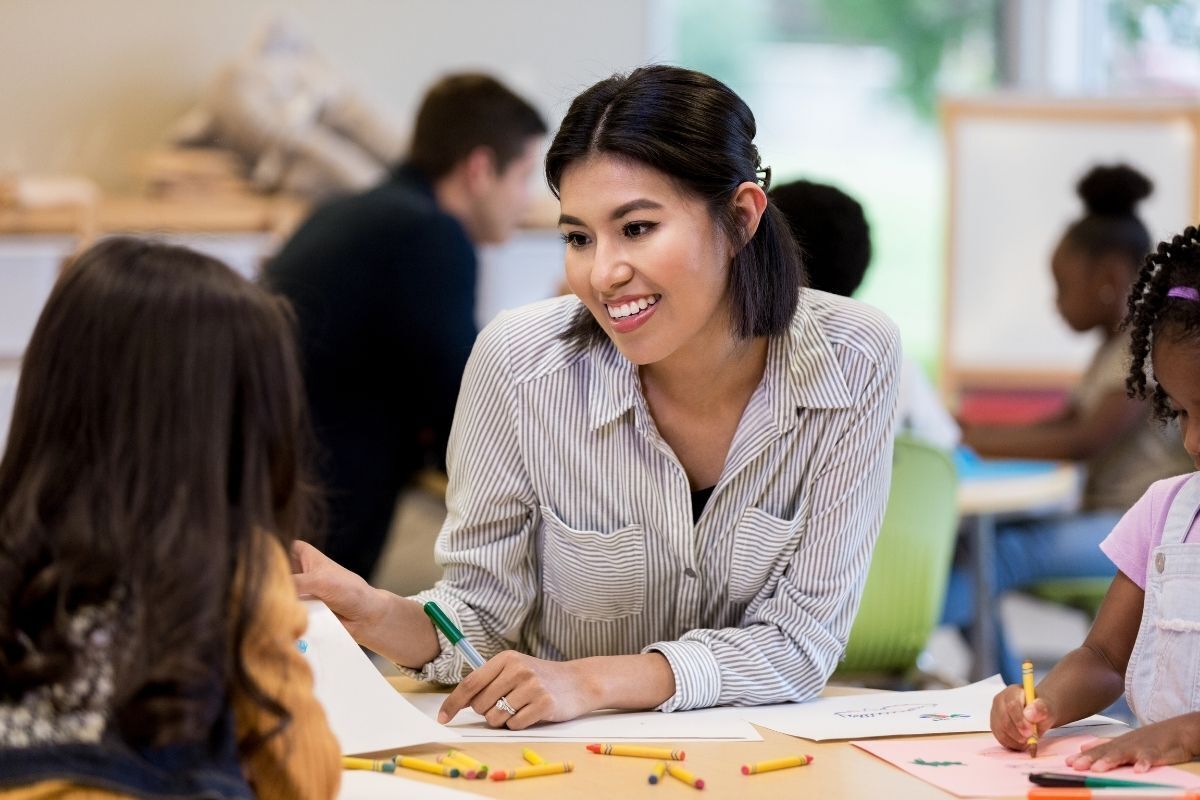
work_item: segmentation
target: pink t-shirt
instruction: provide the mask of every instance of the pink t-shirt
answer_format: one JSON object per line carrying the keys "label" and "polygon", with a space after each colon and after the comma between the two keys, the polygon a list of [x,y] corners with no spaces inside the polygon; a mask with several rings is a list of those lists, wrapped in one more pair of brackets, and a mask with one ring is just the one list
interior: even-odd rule
{"label": "pink t-shirt", "polygon": [[[1150,554],[1161,542],[1167,515],[1171,504],[1182,487],[1193,473],[1156,481],[1124,515],[1111,532],[1100,544],[1100,548],[1122,572],[1144,590],[1147,578],[1147,570]],[[1195,518],[1184,541],[1200,541],[1200,534],[1196,533],[1200,526]]]}

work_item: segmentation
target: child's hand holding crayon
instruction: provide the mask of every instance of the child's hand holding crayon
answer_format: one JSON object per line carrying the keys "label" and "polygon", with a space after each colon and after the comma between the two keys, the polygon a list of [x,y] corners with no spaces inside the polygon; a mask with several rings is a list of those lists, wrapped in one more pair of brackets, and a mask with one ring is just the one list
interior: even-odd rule
{"label": "child's hand holding crayon", "polygon": [[1043,698],[1039,697],[1027,705],[1023,687],[1019,685],[1010,685],[997,694],[993,701],[990,720],[992,732],[999,743],[1012,750],[1026,750],[1031,736],[1041,737],[1050,729],[1054,727],[1056,720],[1051,705]]}

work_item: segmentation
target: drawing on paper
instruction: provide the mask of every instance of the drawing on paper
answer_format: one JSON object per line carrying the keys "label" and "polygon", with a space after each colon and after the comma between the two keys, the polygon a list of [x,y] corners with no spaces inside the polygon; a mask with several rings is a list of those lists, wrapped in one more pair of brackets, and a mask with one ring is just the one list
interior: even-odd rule
{"label": "drawing on paper", "polygon": [[912,764],[920,766],[940,767],[951,766],[965,766],[964,762],[958,761],[929,761],[919,758],[912,760]]}
{"label": "drawing on paper", "polygon": [[898,704],[879,707],[841,711],[835,712],[835,716],[847,719],[872,719],[910,713],[923,708],[931,707],[935,704],[928,703],[924,704]]}
{"label": "drawing on paper", "polygon": [[944,721],[954,719],[963,719],[970,718],[971,715],[962,713],[926,713],[920,715],[920,718],[930,720],[936,722]]}

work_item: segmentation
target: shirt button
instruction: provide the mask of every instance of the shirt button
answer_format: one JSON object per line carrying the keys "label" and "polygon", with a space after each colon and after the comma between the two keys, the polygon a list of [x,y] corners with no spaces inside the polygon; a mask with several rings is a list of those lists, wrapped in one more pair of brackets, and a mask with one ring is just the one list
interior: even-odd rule
{"label": "shirt button", "polygon": [[1165,570],[1165,554],[1160,552],[1156,556],[1155,561],[1155,565],[1158,572],[1161,573]]}
{"label": "shirt button", "polygon": [[684,571],[685,576],[689,578],[696,578],[697,574],[695,570],[691,567],[687,567]]}

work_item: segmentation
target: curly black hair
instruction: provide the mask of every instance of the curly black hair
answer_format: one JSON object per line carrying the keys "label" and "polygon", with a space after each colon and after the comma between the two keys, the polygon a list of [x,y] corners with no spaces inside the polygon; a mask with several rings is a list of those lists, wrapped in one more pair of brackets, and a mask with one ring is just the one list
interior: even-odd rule
{"label": "curly black hair", "polygon": [[1150,383],[1147,367],[1155,340],[1161,337],[1165,342],[1200,341],[1200,300],[1168,295],[1172,289],[1180,287],[1200,293],[1200,229],[1190,226],[1167,242],[1160,242],[1156,251],[1146,256],[1137,279],[1128,297],[1128,312],[1122,326],[1131,330],[1131,364],[1126,383],[1128,395],[1138,399],[1152,398],[1154,416],[1161,420],[1173,418],[1166,395],[1158,385]]}
{"label": "curly black hair", "polygon": [[804,263],[810,288],[850,297],[857,290],[863,279],[871,259],[870,227],[860,203],[836,187],[804,180],[799,180],[776,187],[770,193],[771,203],[781,210],[804,254]]}

